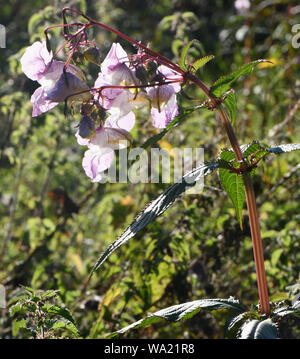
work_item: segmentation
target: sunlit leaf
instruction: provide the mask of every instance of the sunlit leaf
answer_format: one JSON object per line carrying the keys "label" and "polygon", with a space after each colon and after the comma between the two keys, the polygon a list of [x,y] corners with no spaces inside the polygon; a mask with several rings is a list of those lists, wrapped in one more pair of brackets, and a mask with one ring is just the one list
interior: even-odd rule
{"label": "sunlit leaf", "polygon": [[239,336],[240,339],[277,339],[278,336],[277,327],[272,321],[271,319],[267,319],[262,321],[256,320],[251,320],[245,323],[241,329]]}
{"label": "sunlit leaf", "polygon": [[195,61],[192,65],[192,71],[195,72],[200,68],[204,66],[207,63],[213,59],[214,59],[214,56],[212,55],[208,55],[206,56],[205,56]]}
{"label": "sunlit leaf", "polygon": [[244,307],[238,301],[233,298],[227,299],[206,299],[193,301],[172,306],[158,311],[122,329],[110,334],[107,338],[113,338],[128,331],[132,329],[136,329],[140,327],[146,327],[162,319],[173,322],[183,321],[192,317],[198,313],[202,309],[206,310],[229,309],[237,311],[242,312],[244,311]]}
{"label": "sunlit leaf", "polygon": [[249,75],[258,63],[267,62],[269,61],[267,60],[260,59],[247,64],[242,66],[236,71],[228,75],[225,75],[219,78],[212,86],[210,90],[210,95],[214,97],[219,97],[231,88],[232,84],[242,76]]}
{"label": "sunlit leaf", "polygon": [[171,186],[157,198],[150,203],[138,216],[135,220],[118,239],[109,246],[100,257],[93,269],[92,273],[99,268],[110,255],[118,248],[125,243],[148,224],[168,209],[178,197],[188,189],[194,186],[199,179],[209,174],[218,167],[218,163],[213,162],[211,163],[204,164],[184,175],[182,179]]}

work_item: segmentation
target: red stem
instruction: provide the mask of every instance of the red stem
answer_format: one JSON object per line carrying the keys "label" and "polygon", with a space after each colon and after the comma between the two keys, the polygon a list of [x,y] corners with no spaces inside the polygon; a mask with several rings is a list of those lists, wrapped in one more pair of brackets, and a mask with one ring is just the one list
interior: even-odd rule
{"label": "red stem", "polygon": [[[259,299],[261,308],[260,309],[263,314],[270,315],[270,308],[266,276],[265,270],[263,250],[258,213],[257,208],[255,195],[251,178],[249,172],[242,173],[249,217],[250,228],[253,247],[254,260],[256,269],[257,280]],[[187,74],[186,78],[197,85],[204,93],[207,97],[215,106],[218,112],[236,157],[237,161],[244,161],[244,157],[232,126],[225,109],[222,104],[218,104],[215,98],[211,97],[209,93],[209,88],[197,78],[191,74]]]}

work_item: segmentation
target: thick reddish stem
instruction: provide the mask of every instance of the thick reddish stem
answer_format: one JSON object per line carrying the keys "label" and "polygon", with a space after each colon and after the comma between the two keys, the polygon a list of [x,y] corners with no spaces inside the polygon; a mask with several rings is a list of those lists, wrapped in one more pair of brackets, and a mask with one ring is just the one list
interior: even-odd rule
{"label": "thick reddish stem", "polygon": [[[251,180],[250,173],[242,173],[245,190],[249,219],[253,249],[254,259],[256,270],[258,290],[260,304],[261,308],[260,309],[263,314],[270,315],[270,308],[266,277],[262,242],[260,230],[259,218],[256,204],[256,200],[252,182]],[[209,93],[209,88],[197,78],[187,73],[186,78],[197,85],[204,93],[211,102],[215,105],[224,127],[230,142],[236,158],[239,161],[244,161],[244,158],[236,136],[225,109],[222,104],[218,104],[215,98],[211,97]]]}

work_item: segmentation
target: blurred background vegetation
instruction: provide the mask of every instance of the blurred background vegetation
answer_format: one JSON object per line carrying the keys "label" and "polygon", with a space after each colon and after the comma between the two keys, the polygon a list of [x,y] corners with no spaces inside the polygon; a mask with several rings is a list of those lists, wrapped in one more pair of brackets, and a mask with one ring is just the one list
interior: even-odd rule
{"label": "blurred background vegetation", "polygon": [[[92,184],[82,171],[81,162],[84,149],[77,144],[74,135],[79,119],[78,115],[64,117],[62,105],[37,118],[31,118],[30,96],[38,85],[21,73],[20,59],[27,46],[43,38],[44,27],[62,22],[60,12],[63,7],[75,7],[96,20],[108,24],[176,61],[183,45],[194,38],[199,41],[190,54],[191,61],[208,54],[217,56],[198,75],[209,86],[222,74],[229,73],[247,62],[261,58],[269,59],[273,64],[263,64],[249,77],[235,87],[238,107],[238,116],[235,126],[241,143],[250,143],[254,138],[270,145],[299,142],[300,52],[292,46],[292,26],[300,21],[300,8],[297,0],[251,1],[251,9],[246,15],[238,14],[233,1],[181,0],[142,1],[134,0],[60,1],[32,0],[1,2],[0,23],[6,26],[6,48],[0,51],[0,282],[6,286],[8,303],[22,291],[20,284],[43,290],[58,290],[59,302],[73,313],[81,338],[100,338],[143,317],[148,313],[174,304],[197,299],[235,296],[248,306],[258,300],[248,220],[245,211],[244,229],[241,233],[232,205],[222,190],[216,174],[205,178],[205,191],[200,195],[184,195],[161,217],[114,254],[93,277],[89,286],[85,286],[89,272],[100,254],[131,222],[142,207],[166,188],[166,184]],[[276,301],[289,298],[289,287],[299,283],[300,254],[299,250],[300,224],[299,154],[294,152],[275,159],[270,158],[257,170],[254,179],[259,205],[268,282],[271,300]],[[175,147],[204,147],[206,160],[215,159],[219,150],[228,145],[221,126],[212,111],[200,110],[189,117],[179,126],[170,131],[158,145],[168,151]],[[201,312],[196,317],[178,325],[172,325],[161,322],[147,329],[136,330],[126,335],[130,338],[222,338],[226,314]],[[30,332],[19,328],[4,308],[0,321],[0,337],[5,338],[24,338],[32,336]],[[138,145],[157,132],[148,116],[139,112],[133,137]],[[120,41],[129,52],[133,47],[104,30],[91,32],[104,58],[113,41]],[[283,320],[279,329],[283,337],[300,337],[300,323],[294,320],[291,330]],[[99,69],[92,64],[82,66],[90,86],[96,78]],[[57,46],[62,39],[57,29],[51,39],[52,47]],[[196,88],[190,88],[186,93],[197,100],[202,98]],[[185,97],[181,97],[181,106],[195,105]],[[62,331],[59,336],[70,336]]]}

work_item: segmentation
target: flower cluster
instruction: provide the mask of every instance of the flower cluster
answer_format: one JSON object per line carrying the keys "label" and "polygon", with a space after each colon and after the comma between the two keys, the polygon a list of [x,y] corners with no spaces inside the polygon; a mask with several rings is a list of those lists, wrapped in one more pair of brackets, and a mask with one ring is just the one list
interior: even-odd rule
{"label": "flower cluster", "polygon": [[[74,100],[83,101],[87,101],[91,96],[89,92],[79,93],[88,90],[88,86],[83,82],[84,76],[81,70],[77,67],[70,64],[64,73],[65,64],[63,62],[54,60],[51,52],[47,51],[46,42],[36,42],[27,49],[21,59],[22,70],[28,78],[38,82],[41,86],[32,94],[31,101],[33,104],[33,109],[32,116],[35,117],[53,108],[60,102],[64,102],[69,95]],[[70,95],[75,94],[74,97]]]}
{"label": "flower cluster", "polygon": [[[129,132],[135,125],[135,114],[133,110],[150,105],[153,124],[156,128],[165,128],[168,124],[178,113],[176,95],[180,90],[180,84],[183,80],[181,76],[163,64],[160,64],[142,51],[134,55],[128,55],[119,43],[113,43],[109,52],[99,68],[101,68],[93,88],[89,88],[84,81],[84,74],[77,66],[54,60],[52,53],[48,51],[45,42],[36,42],[27,49],[21,60],[22,68],[27,77],[38,82],[41,86],[34,92],[31,98],[33,105],[33,117],[50,110],[60,102],[69,100],[82,102],[81,111],[82,116],[76,136],[78,144],[89,147],[84,155],[82,165],[87,176],[91,178],[92,182],[98,182],[102,178],[101,173],[111,166],[114,158],[114,150],[127,147],[131,137]],[[95,113],[103,113],[96,119]]]}

